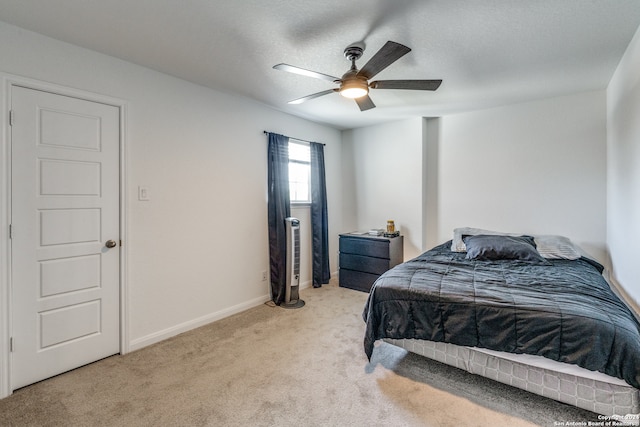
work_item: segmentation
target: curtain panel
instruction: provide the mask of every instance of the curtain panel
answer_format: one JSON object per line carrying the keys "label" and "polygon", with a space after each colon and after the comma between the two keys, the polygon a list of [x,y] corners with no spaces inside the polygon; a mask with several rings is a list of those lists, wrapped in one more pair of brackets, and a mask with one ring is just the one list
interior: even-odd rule
{"label": "curtain panel", "polygon": [[311,169],[311,208],[310,212],[311,216],[312,240],[312,256],[313,264],[312,269],[313,283],[313,287],[320,287],[324,284],[329,283],[330,277],[328,235],[328,222],[326,188],[324,154],[324,148],[323,144],[315,143],[311,142],[310,147]]}
{"label": "curtain panel", "polygon": [[288,165],[289,161],[288,146],[289,137],[273,133],[268,133],[268,221],[271,289],[271,297],[274,303],[279,305],[285,300],[286,284],[286,252],[287,244],[286,239],[285,218],[290,217],[290,202]]}

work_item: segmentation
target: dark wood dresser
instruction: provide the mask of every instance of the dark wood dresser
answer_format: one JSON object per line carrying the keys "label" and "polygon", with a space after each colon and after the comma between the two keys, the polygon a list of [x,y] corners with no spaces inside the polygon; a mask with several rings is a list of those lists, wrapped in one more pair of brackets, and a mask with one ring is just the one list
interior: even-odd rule
{"label": "dark wood dresser", "polygon": [[369,292],[373,283],[382,273],[403,262],[403,236],[390,238],[356,234],[339,234],[339,286],[362,291]]}

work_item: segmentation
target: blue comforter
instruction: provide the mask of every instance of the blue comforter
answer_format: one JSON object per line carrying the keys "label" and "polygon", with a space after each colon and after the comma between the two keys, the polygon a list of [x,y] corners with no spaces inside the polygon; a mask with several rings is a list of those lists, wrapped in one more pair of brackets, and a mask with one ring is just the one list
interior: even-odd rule
{"label": "blue comforter", "polygon": [[371,357],[375,340],[383,338],[409,338],[436,341],[508,352],[538,355],[620,378],[640,389],[640,325],[628,308],[612,291],[602,275],[602,265],[585,258],[574,260],[549,260],[548,266],[513,260],[481,261],[465,260],[465,254],[450,251],[451,242],[447,242],[384,273],[373,286],[363,314],[366,325],[364,347],[367,357]]}

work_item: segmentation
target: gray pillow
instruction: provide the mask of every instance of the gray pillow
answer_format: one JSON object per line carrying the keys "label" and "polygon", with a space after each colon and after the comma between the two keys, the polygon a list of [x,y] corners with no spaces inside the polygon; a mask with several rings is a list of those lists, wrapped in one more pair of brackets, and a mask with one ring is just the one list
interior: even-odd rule
{"label": "gray pillow", "polygon": [[517,236],[476,235],[474,236],[464,236],[463,239],[467,249],[466,259],[485,260],[498,260],[502,259],[515,260],[520,260],[534,263],[545,264],[549,264],[536,250],[534,238],[530,236]]}

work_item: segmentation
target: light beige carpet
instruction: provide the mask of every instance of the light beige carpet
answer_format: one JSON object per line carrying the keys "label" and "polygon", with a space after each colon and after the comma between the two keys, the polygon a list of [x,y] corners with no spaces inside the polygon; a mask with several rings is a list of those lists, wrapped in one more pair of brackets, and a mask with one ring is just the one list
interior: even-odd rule
{"label": "light beige carpet", "polygon": [[421,357],[384,343],[377,346],[370,364],[364,353],[362,343],[364,324],[361,314],[367,294],[338,287],[332,283],[321,288],[303,290],[300,295],[306,302],[305,308],[292,310],[264,305],[189,332],[130,354],[112,357],[19,390],[0,402],[0,426],[529,426],[534,425],[553,426],[555,422],[585,421],[598,419],[594,414],[503,385]]}

